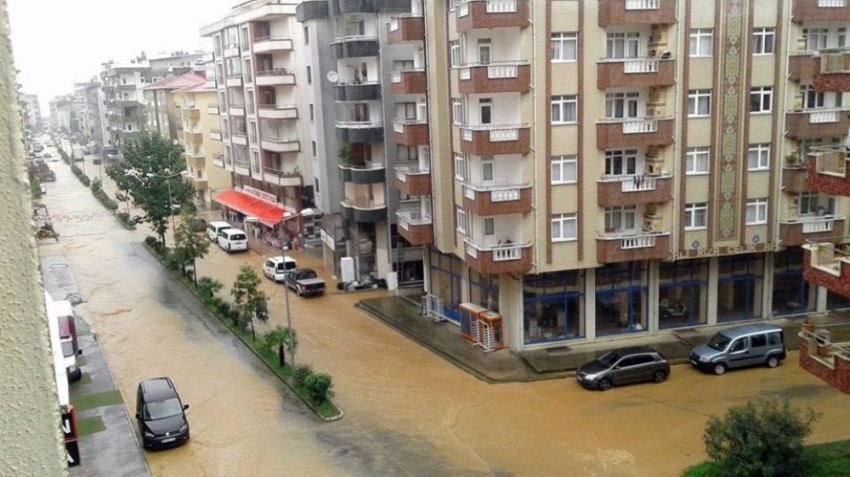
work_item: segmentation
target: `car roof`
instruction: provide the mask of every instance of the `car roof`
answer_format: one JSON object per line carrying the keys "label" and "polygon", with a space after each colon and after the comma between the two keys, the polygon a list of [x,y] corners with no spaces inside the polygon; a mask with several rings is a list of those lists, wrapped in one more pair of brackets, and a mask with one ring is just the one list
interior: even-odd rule
{"label": "car roof", "polygon": [[[274,257],[269,257],[268,260],[278,263],[283,262],[284,260],[282,256],[272,256]],[[285,260],[288,263],[295,263],[296,261],[295,259],[289,256],[287,256]]]}
{"label": "car roof", "polygon": [[225,229],[221,231],[221,232],[229,235],[239,233],[245,234],[244,230],[230,227],[232,228]]}
{"label": "car roof", "polygon": [[159,377],[146,380],[141,382],[140,385],[146,400],[153,400],[153,401],[165,399],[177,396],[177,393],[169,377]]}
{"label": "car roof", "polygon": [[610,351],[615,352],[619,355],[622,356],[645,353],[657,353],[656,350],[648,346],[633,346],[631,347],[627,347],[610,350]]}
{"label": "car roof", "polygon": [[720,333],[730,338],[735,338],[753,333],[772,331],[782,331],[781,328],[773,325],[763,324],[751,324],[727,329],[720,331]]}
{"label": "car roof", "polygon": [[214,221],[209,223],[209,226],[213,226],[217,228],[220,227],[224,226],[231,227],[231,226],[228,222],[220,221]]}

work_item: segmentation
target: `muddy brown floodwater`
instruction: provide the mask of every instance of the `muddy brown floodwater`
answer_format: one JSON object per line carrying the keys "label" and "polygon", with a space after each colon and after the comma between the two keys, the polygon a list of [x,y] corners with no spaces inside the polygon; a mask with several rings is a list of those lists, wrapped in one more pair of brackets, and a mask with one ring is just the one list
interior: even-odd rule
{"label": "muddy brown floodwater", "polygon": [[[723,413],[728,406],[761,396],[788,396],[795,405],[809,406],[825,414],[816,426],[812,443],[850,438],[850,410],[845,397],[798,368],[795,353],[777,370],[757,368],[716,377],[700,374],[684,366],[675,366],[669,382],[618,388],[604,394],[581,390],[572,379],[523,384],[486,385],[354,308],[353,304],[370,294],[344,295],[334,291],[319,299],[301,299],[291,295],[292,319],[301,341],[297,359],[333,376],[337,403],[347,415],[336,423],[320,423],[216,321],[208,318],[190,293],[171,280],[139,244],[148,232],[146,224],[133,233],[123,230],[76,180],[64,164],[56,164],[58,180],[43,201],[55,217],[61,243],[42,246],[42,254],[64,254],[70,263],[85,302],[78,308],[100,340],[127,406],[135,405],[135,387],[140,380],[161,375],[171,376],[189,407],[192,440],[180,449],[145,454],[155,475],[178,476],[211,475],[504,475],[673,476],[704,458],[701,436],[708,416]],[[260,266],[262,257],[252,253],[229,256],[214,248],[199,265],[199,273],[231,284],[241,262]],[[272,319],[256,328],[259,333],[284,322],[282,288],[264,280],[263,288],[271,297]],[[297,254],[300,264],[319,267],[318,260]]]}

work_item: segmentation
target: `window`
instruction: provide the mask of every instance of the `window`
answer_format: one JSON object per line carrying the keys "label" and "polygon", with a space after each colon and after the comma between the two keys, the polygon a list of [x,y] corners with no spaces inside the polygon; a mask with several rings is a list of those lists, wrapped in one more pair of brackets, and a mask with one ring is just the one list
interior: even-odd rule
{"label": "window", "polygon": [[306,69],[307,80],[307,84],[312,84],[312,70],[311,66],[307,66]]}
{"label": "window", "polygon": [[831,213],[834,209],[834,199],[830,198],[826,208],[819,204],[819,194],[816,192],[805,192],[798,194],[794,201],[797,207],[797,212],[799,216],[823,215],[825,213]]}
{"label": "window", "polygon": [[453,98],[452,101],[452,122],[455,124],[463,124],[463,110],[462,103],[461,99]]}
{"label": "window", "polygon": [[630,176],[636,174],[637,150],[610,150],[605,152],[605,176]]}
{"label": "window", "polygon": [[462,181],[465,180],[466,174],[466,165],[465,156],[461,154],[455,154],[454,158],[455,168],[455,178]]}
{"label": "window", "polygon": [[693,148],[688,148],[686,154],[686,169],[685,171],[687,175],[705,174],[709,172],[709,165],[710,159],[709,152],[709,148],[705,147],[695,147]]}
{"label": "window", "polygon": [[614,58],[618,59],[627,58],[634,58],[639,56],[639,44],[640,36],[638,32],[630,32],[626,33],[609,33],[607,37],[607,58]]}
{"label": "window", "polygon": [[627,206],[619,206],[609,207],[605,209],[604,220],[606,232],[625,231],[630,231],[636,229],[636,206],[632,205]]}
{"label": "window", "polygon": [[751,348],[758,348],[763,347],[767,345],[767,337],[764,333],[759,335],[754,335],[750,337],[751,341]]}
{"label": "window", "polygon": [[746,224],[750,225],[767,224],[767,213],[768,203],[766,198],[760,199],[750,199],[747,201],[746,212]]}
{"label": "window", "polygon": [[252,165],[253,171],[254,173],[258,173],[260,172],[260,168],[259,153],[256,151],[252,151]]}
{"label": "window", "polygon": [[320,189],[319,180],[318,178],[314,178],[314,185],[315,193],[318,194],[320,193]]}
{"label": "window", "polygon": [[256,143],[258,142],[257,137],[257,125],[256,123],[252,121],[249,125],[250,126],[251,140],[252,143]]}
{"label": "window", "polygon": [[317,157],[317,145],[316,141],[311,141],[311,145],[312,157],[315,158]]}
{"label": "window", "polygon": [[492,98],[480,98],[479,101],[480,114],[479,119],[481,124],[484,125],[492,124],[493,112],[493,103]]}
{"label": "window", "polygon": [[560,124],[575,123],[577,120],[577,96],[573,95],[567,96],[553,96],[551,104],[551,118],[552,124]]}
{"label": "window", "polygon": [[467,215],[466,211],[460,208],[456,208],[457,231],[464,235],[468,234],[467,233]]}
{"label": "window", "polygon": [[811,84],[806,85],[801,85],[800,90],[803,100],[803,109],[812,109],[823,108],[825,105],[825,96],[824,92],[817,92]]}
{"label": "window", "polygon": [[[305,45],[308,45],[310,42],[309,29],[306,25],[303,29],[304,35],[304,41]],[[318,185],[316,188],[318,192]]]}
{"label": "window", "polygon": [[577,37],[576,33],[553,33],[551,37],[550,47],[551,51],[551,60],[554,62],[563,62],[576,61],[577,57]]}
{"label": "window", "polygon": [[313,122],[315,118],[315,109],[313,104],[309,104],[309,118],[311,122]]}
{"label": "window", "polygon": [[491,217],[489,218],[483,218],[483,235],[487,236],[491,236],[495,234],[495,219]]}
{"label": "window", "polygon": [[753,50],[753,54],[758,55],[768,55],[774,53],[775,31],[774,28],[754,28],[753,31],[754,39]]}
{"label": "window", "polygon": [[491,61],[492,43],[489,38],[482,38],[478,40],[478,64],[489,64]]}
{"label": "window", "polygon": [[606,107],[606,119],[612,119],[635,118],[638,116],[638,102],[639,94],[636,92],[620,92],[618,93],[607,93],[605,105]]}
{"label": "window", "polygon": [[691,204],[686,204],[685,209],[685,213],[684,226],[685,230],[696,230],[705,229],[707,226],[707,203],[693,203]]}
{"label": "window", "polygon": [[690,90],[688,97],[688,117],[698,117],[709,116],[711,113],[711,90]]}
{"label": "window", "polygon": [[803,28],[803,34],[805,41],[805,50],[812,51],[816,51],[827,47],[828,32],[828,28]]}
{"label": "window", "polygon": [[492,182],[494,179],[494,163],[491,155],[486,157],[482,157],[481,165],[482,169],[482,180],[485,182]]}
{"label": "window", "polygon": [[450,58],[452,67],[459,67],[461,64],[460,46],[459,41],[456,40],[449,43],[450,47]]}
{"label": "window", "polygon": [[552,216],[551,223],[551,238],[553,242],[575,240],[577,239],[577,215],[574,213],[569,213],[565,214],[556,214]]}
{"label": "window", "polygon": [[769,168],[770,144],[757,144],[755,145],[751,145],[748,150],[748,170],[766,170]]}
{"label": "window", "polygon": [[713,33],[711,29],[693,29],[690,34],[690,56],[694,57],[707,56],[711,56],[713,48],[712,44],[713,40]]}
{"label": "window", "polygon": [[576,156],[572,155],[568,156],[563,155],[551,157],[551,182],[553,185],[575,183],[577,182],[577,161]]}
{"label": "window", "polygon": [[756,87],[751,88],[750,97],[750,113],[765,113],[771,111],[772,99],[772,87]]}

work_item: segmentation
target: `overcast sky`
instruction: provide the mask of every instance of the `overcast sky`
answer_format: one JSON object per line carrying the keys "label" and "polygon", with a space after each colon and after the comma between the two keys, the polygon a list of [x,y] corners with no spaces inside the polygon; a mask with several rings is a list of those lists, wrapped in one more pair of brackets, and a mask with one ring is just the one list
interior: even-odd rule
{"label": "overcast sky", "polygon": [[8,0],[15,63],[20,72],[18,78],[25,92],[38,94],[44,117],[48,114],[47,101],[55,96],[72,92],[74,83],[86,81],[99,74],[101,63],[113,58],[117,62],[124,62],[144,51],[150,57],[159,51],[210,49],[208,39],[201,39],[199,33],[200,27],[223,18],[231,8],[245,0]]}

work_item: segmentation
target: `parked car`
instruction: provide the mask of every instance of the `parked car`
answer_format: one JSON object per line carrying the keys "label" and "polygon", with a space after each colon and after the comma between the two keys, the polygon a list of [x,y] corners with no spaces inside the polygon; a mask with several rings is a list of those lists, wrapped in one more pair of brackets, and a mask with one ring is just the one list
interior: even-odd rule
{"label": "parked car", "polygon": [[59,332],[59,340],[62,351],[67,376],[69,382],[75,382],[81,379],[82,372],[77,362],[77,356],[82,354],[82,350],[79,348],[74,313],[71,303],[66,300],[54,301]]}
{"label": "parked car", "polygon": [[222,230],[232,228],[232,227],[228,222],[220,221],[214,221],[210,222],[207,228],[207,234],[210,241],[217,242],[218,235]]}
{"label": "parked car", "polygon": [[646,381],[652,381],[656,383],[663,383],[670,376],[670,366],[667,358],[657,351],[649,347],[642,346],[617,349],[611,351],[592,361],[581,366],[577,371],[576,377],[579,384],[588,389],[609,390],[611,386]]}
{"label": "parked car", "polygon": [[248,242],[246,233],[240,229],[231,228],[227,228],[220,231],[217,238],[217,242],[220,248],[221,248],[229,253],[236,251],[248,251]]}
{"label": "parked car", "polygon": [[102,155],[103,159],[107,162],[117,162],[120,158],[119,152],[117,146],[105,146],[102,150]]}
{"label": "parked car", "polygon": [[189,425],[184,412],[189,408],[189,404],[183,404],[170,378],[166,377],[160,377],[143,381],[138,385],[135,417],[137,420],[144,448],[148,449],[172,447],[183,444],[190,439]]}
{"label": "parked car", "polygon": [[284,282],[286,286],[295,291],[298,296],[314,296],[324,294],[325,288],[325,282],[317,274],[313,269],[305,268],[295,269],[286,274]]}
{"label": "parked car", "polygon": [[287,256],[285,259],[281,256],[267,258],[263,266],[263,272],[266,277],[278,283],[283,282],[287,273],[292,270],[297,268],[297,262],[294,258]]}
{"label": "parked car", "polygon": [[695,347],[690,354],[690,361],[693,366],[703,371],[710,371],[718,375],[722,375],[729,369],[755,365],[764,365],[773,368],[786,358],[786,349],[784,343],[784,334],[782,328],[775,326],[763,324],[754,324],[725,329],[715,334],[706,344]]}

